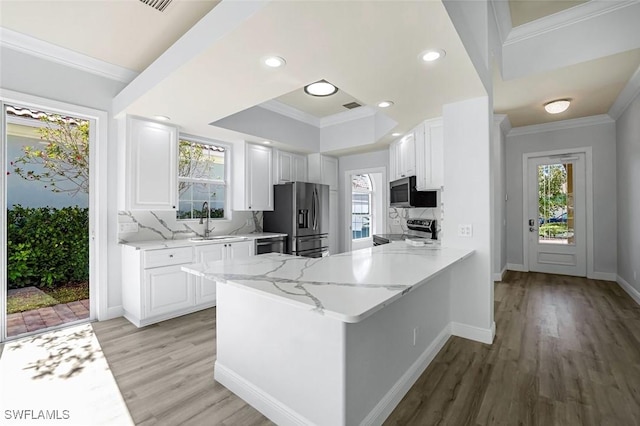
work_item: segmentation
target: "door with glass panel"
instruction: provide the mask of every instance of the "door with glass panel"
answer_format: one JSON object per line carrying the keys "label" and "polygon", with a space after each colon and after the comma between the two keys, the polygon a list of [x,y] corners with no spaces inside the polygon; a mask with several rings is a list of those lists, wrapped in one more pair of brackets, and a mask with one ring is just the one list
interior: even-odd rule
{"label": "door with glass panel", "polygon": [[586,276],[586,174],[584,153],[558,156],[529,158],[527,166],[528,213],[525,225],[528,232],[528,258],[530,271],[578,276]]}

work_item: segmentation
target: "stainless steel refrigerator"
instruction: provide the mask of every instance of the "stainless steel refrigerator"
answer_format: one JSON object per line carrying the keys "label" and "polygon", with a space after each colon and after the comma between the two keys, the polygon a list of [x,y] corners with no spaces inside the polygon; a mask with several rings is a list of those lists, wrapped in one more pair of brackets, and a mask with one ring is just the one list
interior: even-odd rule
{"label": "stainless steel refrigerator", "polygon": [[264,211],[263,222],[263,228],[265,232],[273,232],[286,233],[288,236],[285,253],[308,257],[320,257],[329,255],[329,185],[301,182],[292,182],[274,186],[274,211]]}

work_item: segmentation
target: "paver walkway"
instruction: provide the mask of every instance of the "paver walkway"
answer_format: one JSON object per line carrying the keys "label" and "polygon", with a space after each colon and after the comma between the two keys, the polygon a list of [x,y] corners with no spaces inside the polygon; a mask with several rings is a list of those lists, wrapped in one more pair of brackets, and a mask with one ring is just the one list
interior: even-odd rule
{"label": "paver walkway", "polygon": [[76,321],[89,318],[89,308],[90,310],[89,298],[64,304],[58,304],[53,306],[17,313],[7,315],[7,336],[10,337],[25,333]]}

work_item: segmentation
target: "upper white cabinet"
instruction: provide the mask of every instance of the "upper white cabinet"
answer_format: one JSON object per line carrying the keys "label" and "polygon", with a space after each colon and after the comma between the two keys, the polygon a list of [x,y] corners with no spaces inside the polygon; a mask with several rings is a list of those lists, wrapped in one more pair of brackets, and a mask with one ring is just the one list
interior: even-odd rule
{"label": "upper white cabinet", "polygon": [[416,170],[417,190],[432,190],[441,189],[443,185],[444,169],[443,171],[444,155],[443,149],[444,149],[443,127],[442,118],[429,120],[418,127],[422,128],[421,137],[416,139],[416,160],[417,166]]}
{"label": "upper white cabinet", "polygon": [[124,187],[120,194],[120,205],[123,210],[175,210],[177,197],[177,157],[178,129],[173,126],[133,117],[128,117],[120,122],[120,134],[121,152],[124,156],[121,166],[123,172],[122,183]]}
{"label": "upper white cabinet", "polygon": [[444,156],[443,149],[444,140],[442,118],[424,121],[401,139],[391,144],[389,149],[390,163],[390,181],[416,175],[417,190],[433,190],[440,189],[443,185],[443,160]]}
{"label": "upper white cabinet", "polygon": [[275,153],[276,158],[274,172],[274,180],[276,184],[279,184],[298,181],[303,182],[307,182],[307,156],[295,154],[289,152],[276,150]]}
{"label": "upper white cabinet", "polygon": [[338,190],[338,159],[317,153],[308,155],[308,176],[310,182],[319,183],[329,185],[330,190]]}
{"label": "upper white cabinet", "polygon": [[246,143],[243,143],[234,145],[233,159],[233,206],[234,210],[253,210],[258,211],[273,210],[273,150],[268,147]]}
{"label": "upper white cabinet", "polygon": [[391,170],[390,171],[391,180],[395,180],[414,175],[416,174],[416,154],[415,150],[417,137],[416,132],[419,129],[414,129],[414,130],[399,140],[390,145]]}

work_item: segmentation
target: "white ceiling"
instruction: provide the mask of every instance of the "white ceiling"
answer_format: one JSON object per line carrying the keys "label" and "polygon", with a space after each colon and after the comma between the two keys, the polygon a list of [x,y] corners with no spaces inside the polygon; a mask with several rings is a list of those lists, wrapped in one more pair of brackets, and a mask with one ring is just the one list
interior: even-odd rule
{"label": "white ceiling", "polygon": [[[337,85],[349,99],[371,106],[382,100],[393,100],[396,104],[383,112],[399,124],[393,131],[406,132],[422,120],[439,116],[443,104],[483,94],[484,90],[441,2],[351,1],[256,1],[255,11],[240,17],[228,10],[250,2],[174,0],[163,14],[136,0],[28,1],[0,0],[0,26],[10,29],[131,70],[142,71],[141,75],[115,99],[116,110],[145,116],[166,115],[188,132],[226,139],[248,136],[213,128],[209,123],[267,101],[275,99],[318,117],[324,117],[342,109],[342,99],[321,103],[300,95],[302,86],[324,78]],[[639,48],[640,30],[626,34],[630,44],[598,59],[581,60],[571,66],[559,65],[550,71],[533,71],[519,78],[503,81],[497,71],[494,76],[495,112],[508,114],[514,126],[542,123],[606,112],[640,63]],[[557,28],[558,18],[583,6],[581,1],[493,0],[498,3],[511,5],[507,12],[515,31],[552,20]],[[575,100],[568,113],[555,116],[541,113],[544,101],[568,96]],[[417,61],[418,52],[431,47],[444,48],[448,54],[442,62],[427,66]],[[269,54],[286,57],[287,65],[281,69],[265,69],[259,59]],[[198,28],[197,21],[219,14],[218,26],[223,27],[215,37],[202,36],[216,29]],[[549,30],[517,35],[532,45]],[[526,53],[533,58],[549,46],[546,41]],[[379,149],[393,139],[389,134],[378,143],[362,149]],[[583,47],[566,52],[567,56],[580,49],[589,49],[593,44],[585,34]],[[571,42],[580,47],[581,37],[571,37]],[[180,46],[170,55],[170,45]],[[193,49],[195,39],[201,45]]]}

